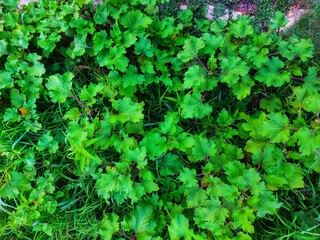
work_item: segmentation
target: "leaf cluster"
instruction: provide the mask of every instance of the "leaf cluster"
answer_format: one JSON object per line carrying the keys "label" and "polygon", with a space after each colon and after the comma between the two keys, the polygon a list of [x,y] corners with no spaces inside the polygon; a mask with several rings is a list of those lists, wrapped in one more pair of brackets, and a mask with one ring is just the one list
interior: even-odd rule
{"label": "leaf cluster", "polygon": [[[86,0],[71,3],[44,0],[27,6],[21,11],[10,11],[16,8],[15,1],[1,3],[0,61],[1,125],[1,162],[0,211],[4,212],[5,220],[0,233],[7,238],[16,235],[51,237],[67,230],[69,226],[56,225],[59,218],[74,219],[75,236],[110,239],[251,239],[255,231],[254,222],[276,213],[283,203],[277,199],[278,192],[305,188],[305,175],[320,172],[320,137],[319,118],[320,106],[318,69],[312,65],[313,47],[311,40],[294,37],[285,40],[278,32],[285,22],[283,14],[277,13],[267,32],[257,32],[246,15],[231,21],[198,19],[189,8],[181,12],[176,18],[159,14],[163,1],[149,0],[91,2]],[[91,221],[86,230],[78,229],[85,217]]]}

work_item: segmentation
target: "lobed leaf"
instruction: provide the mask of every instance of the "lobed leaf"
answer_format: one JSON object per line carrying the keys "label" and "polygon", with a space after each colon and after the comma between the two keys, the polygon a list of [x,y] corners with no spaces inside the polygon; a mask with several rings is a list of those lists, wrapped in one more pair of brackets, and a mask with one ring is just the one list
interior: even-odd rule
{"label": "lobed leaf", "polygon": [[72,95],[71,91],[72,87],[72,83],[73,75],[71,72],[67,72],[62,75],[58,74],[50,76],[47,81],[45,85],[49,91],[49,94],[52,100],[52,102],[56,102],[63,103],[66,101],[67,97],[69,97]]}
{"label": "lobed leaf", "polygon": [[205,46],[205,45],[204,41],[200,38],[197,38],[192,36],[186,40],[184,44],[183,49],[182,51],[178,53],[177,57],[183,61],[183,62],[187,62],[198,57],[199,50],[203,49]]}
{"label": "lobed leaf", "polygon": [[207,103],[203,103],[202,99],[201,98],[201,94],[198,92],[193,93],[193,94],[185,96],[181,105],[182,110],[181,113],[182,118],[198,118],[200,119],[204,117],[209,115],[212,111],[212,107]]}

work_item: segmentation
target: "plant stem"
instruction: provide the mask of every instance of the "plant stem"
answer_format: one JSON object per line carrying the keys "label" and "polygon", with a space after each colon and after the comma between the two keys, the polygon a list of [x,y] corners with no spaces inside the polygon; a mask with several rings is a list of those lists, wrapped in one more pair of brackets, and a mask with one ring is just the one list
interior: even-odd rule
{"label": "plant stem", "polygon": [[84,108],[89,110],[91,114],[91,109],[87,106],[77,97],[73,95],[72,94],[71,98],[75,99],[79,105],[80,105]]}
{"label": "plant stem", "polygon": [[198,56],[196,57],[199,62],[203,67],[206,71],[208,74],[209,70],[208,69],[201,60]]}

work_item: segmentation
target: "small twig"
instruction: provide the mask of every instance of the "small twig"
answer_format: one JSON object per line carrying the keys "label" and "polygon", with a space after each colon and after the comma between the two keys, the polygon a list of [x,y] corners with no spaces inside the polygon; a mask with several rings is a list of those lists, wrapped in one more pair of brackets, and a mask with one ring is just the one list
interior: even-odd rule
{"label": "small twig", "polygon": [[75,96],[73,95],[70,97],[77,101],[77,103],[83,107],[84,108],[89,110],[91,114],[91,112],[92,110],[87,106],[78,98]]}
{"label": "small twig", "polygon": [[132,238],[125,234],[125,233],[118,231],[118,235],[119,234],[122,236],[126,237],[126,238],[131,240]]}
{"label": "small twig", "polygon": [[271,53],[266,55],[267,57],[276,55],[280,54],[277,52],[275,53]]}
{"label": "small twig", "polygon": [[290,77],[294,80],[303,81],[305,79],[301,78],[295,77]]}
{"label": "small twig", "polygon": [[202,101],[203,102],[204,102],[207,94],[207,90],[203,95],[201,99]]}
{"label": "small twig", "polygon": [[132,240],[136,240],[136,233],[135,233],[132,239]]}
{"label": "small twig", "polygon": [[136,168],[135,172],[132,178],[132,180],[134,180],[139,172],[139,170],[140,169]]}
{"label": "small twig", "polygon": [[95,4],[94,8],[92,12],[95,12],[98,5],[101,1],[102,0],[97,0]]}
{"label": "small twig", "polygon": [[91,67],[84,65],[78,65],[77,68],[80,69],[87,69],[91,70]]}
{"label": "small twig", "polygon": [[79,16],[83,17],[81,18],[90,19],[91,21],[91,18],[83,14]]}
{"label": "small twig", "polygon": [[208,69],[201,60],[198,56],[196,57],[199,62],[203,67],[206,71],[208,74],[209,70]]}

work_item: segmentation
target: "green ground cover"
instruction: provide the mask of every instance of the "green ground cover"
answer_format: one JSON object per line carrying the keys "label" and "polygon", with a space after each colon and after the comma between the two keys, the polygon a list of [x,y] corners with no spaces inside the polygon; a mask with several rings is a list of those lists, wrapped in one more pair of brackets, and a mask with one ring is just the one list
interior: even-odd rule
{"label": "green ground cover", "polygon": [[[284,35],[278,30],[287,23],[281,11],[289,4],[281,1],[276,5],[263,1],[267,10],[264,17],[252,19],[247,16],[228,21],[210,21],[204,18],[204,1],[190,2],[190,9],[178,11],[178,3],[152,0],[108,0],[98,4],[87,0],[63,1],[43,1],[32,3],[17,12],[18,0],[0,2],[0,131],[0,239],[222,239],[319,239],[319,218],[320,126],[319,122],[320,96],[318,48],[308,36],[317,42],[317,33],[310,23],[307,36],[302,33],[298,26]],[[314,2],[309,12],[313,17],[303,21],[317,21],[319,9]]]}

